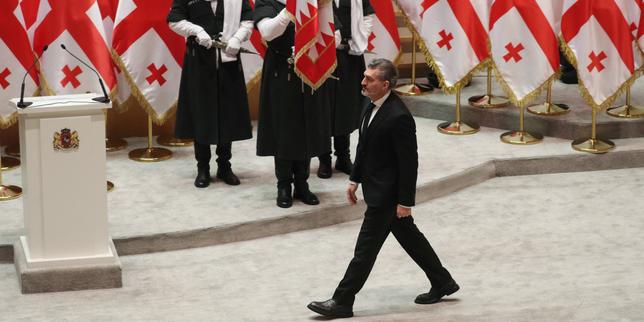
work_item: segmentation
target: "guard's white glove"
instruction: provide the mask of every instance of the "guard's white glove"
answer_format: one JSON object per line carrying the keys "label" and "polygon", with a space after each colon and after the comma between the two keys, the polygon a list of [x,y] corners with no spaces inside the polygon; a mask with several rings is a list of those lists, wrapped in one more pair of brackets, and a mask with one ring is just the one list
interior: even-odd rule
{"label": "guard's white glove", "polygon": [[225,49],[225,53],[231,56],[236,56],[240,50],[241,44],[240,40],[235,37],[231,37],[228,41],[227,43],[227,47]]}
{"label": "guard's white glove", "polygon": [[200,45],[208,49],[212,48],[213,41],[210,36],[206,31],[202,29],[196,34],[197,42]]}
{"label": "guard's white glove", "polygon": [[335,30],[335,35],[334,33],[335,38],[336,48],[338,48],[341,44],[342,38],[340,30]]}

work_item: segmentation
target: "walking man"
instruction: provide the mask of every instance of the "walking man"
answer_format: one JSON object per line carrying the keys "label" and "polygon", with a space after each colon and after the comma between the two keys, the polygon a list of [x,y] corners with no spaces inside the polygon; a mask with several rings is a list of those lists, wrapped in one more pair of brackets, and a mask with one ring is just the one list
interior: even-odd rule
{"label": "walking man", "polygon": [[355,254],[348,267],[344,277],[335,291],[332,298],[326,301],[309,303],[308,308],[321,315],[338,318],[353,316],[353,305],[355,297],[366,281],[384,241],[391,232],[407,253],[424,271],[432,286],[428,293],[419,294],[414,301],[419,304],[430,304],[438,302],[441,298],[459,290],[459,286],[443,266],[428,241],[414,223],[411,213],[414,206],[418,164],[417,145],[414,119],[402,101],[391,89],[395,87],[398,73],[392,62],[385,59],[377,59],[368,65],[362,82],[363,94],[371,100],[368,106],[363,110],[356,158],[347,191],[347,198],[351,204],[355,204],[358,185],[362,184],[364,197],[367,207],[355,249]]}

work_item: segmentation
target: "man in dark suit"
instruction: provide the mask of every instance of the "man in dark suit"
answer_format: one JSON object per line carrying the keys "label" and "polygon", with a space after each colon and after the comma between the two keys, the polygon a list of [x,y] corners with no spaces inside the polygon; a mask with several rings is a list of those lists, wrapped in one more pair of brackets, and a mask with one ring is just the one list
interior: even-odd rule
{"label": "man in dark suit", "polygon": [[347,198],[351,204],[357,203],[356,192],[359,184],[362,184],[364,197],[367,207],[355,249],[355,254],[348,267],[344,277],[335,291],[332,298],[326,301],[309,303],[308,308],[324,316],[337,318],[354,316],[352,308],[356,295],[365,283],[386,238],[391,232],[409,255],[423,270],[429,279],[432,286],[429,292],[421,294],[414,301],[419,304],[430,304],[438,302],[441,298],[457,291],[459,287],[441,263],[428,241],[415,225],[411,214],[415,201],[418,159],[414,119],[400,98],[390,90],[396,85],[398,72],[392,62],[385,59],[376,59],[368,66],[362,82],[363,94],[371,100],[362,113],[359,139],[356,158],[347,191]]}

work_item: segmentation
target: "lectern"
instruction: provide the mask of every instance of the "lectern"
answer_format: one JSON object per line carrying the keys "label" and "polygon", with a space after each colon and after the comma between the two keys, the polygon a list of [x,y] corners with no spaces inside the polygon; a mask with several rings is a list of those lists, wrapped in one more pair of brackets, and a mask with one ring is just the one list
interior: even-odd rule
{"label": "lectern", "polygon": [[[108,230],[106,178],[105,125],[104,112],[110,105],[93,101],[97,94],[76,95],[35,97],[24,99],[34,103],[25,109],[17,108],[19,117],[22,181],[24,194],[23,203],[25,233],[14,245],[14,260],[23,293],[29,293],[122,287],[121,264]],[[17,107],[17,98],[10,101]]]}

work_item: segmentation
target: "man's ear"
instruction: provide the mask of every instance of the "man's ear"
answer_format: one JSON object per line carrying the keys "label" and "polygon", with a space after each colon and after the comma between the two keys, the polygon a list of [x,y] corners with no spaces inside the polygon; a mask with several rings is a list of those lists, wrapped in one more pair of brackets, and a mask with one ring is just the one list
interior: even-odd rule
{"label": "man's ear", "polygon": [[388,90],[389,88],[390,90],[390,83],[388,80],[384,82],[386,85]]}

